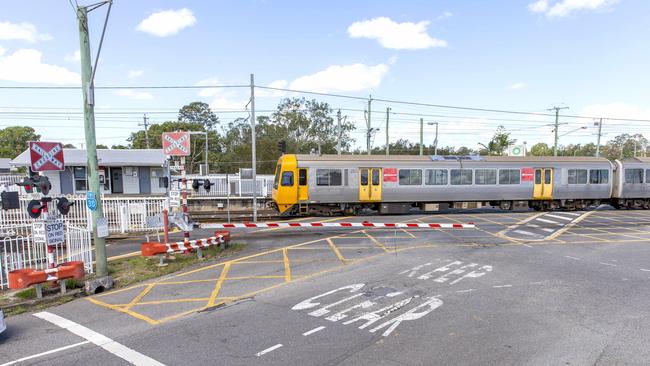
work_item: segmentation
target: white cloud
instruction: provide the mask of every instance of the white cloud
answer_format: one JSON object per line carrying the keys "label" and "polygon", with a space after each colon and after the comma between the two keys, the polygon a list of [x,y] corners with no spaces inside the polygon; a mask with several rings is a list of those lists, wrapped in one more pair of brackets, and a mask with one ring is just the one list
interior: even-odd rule
{"label": "white cloud", "polygon": [[509,89],[516,90],[518,90],[523,89],[527,87],[527,84],[523,82],[518,82],[509,86]]}
{"label": "white cloud", "polygon": [[[233,91],[232,89],[220,88],[203,88],[198,93],[199,96],[208,98],[212,98],[212,100],[209,104],[210,108],[218,112],[220,110],[243,110],[248,101],[247,99],[242,98],[239,91]],[[194,84],[198,86],[221,85],[225,85],[218,77],[210,77],[197,82]]]}
{"label": "white cloud", "polygon": [[51,35],[38,32],[36,28],[33,24],[24,22],[20,23],[0,22],[0,40],[23,40],[32,43],[43,40],[49,40],[53,38]]}
{"label": "white cloud", "polygon": [[80,61],[80,52],[78,49],[71,54],[66,55],[64,59],[69,62],[79,63]]}
{"label": "white cloud", "polygon": [[453,13],[448,11],[445,11],[440,15],[436,17],[436,20],[442,20],[447,19],[453,16]]}
{"label": "white cloud", "polygon": [[612,102],[614,103],[586,105],[582,110],[581,115],[608,118],[644,119],[650,119],[650,108],[646,108],[621,102]]}
{"label": "white cloud", "polygon": [[136,100],[151,100],[154,98],[153,95],[147,92],[136,91],[131,89],[122,89],[124,90],[119,90],[115,91],[115,94],[121,96],[127,97]]}
{"label": "white cloud", "polygon": [[136,28],[137,30],[151,34],[160,37],[165,37],[173,35],[183,29],[191,26],[195,24],[197,20],[190,9],[184,8],[177,10],[165,10],[154,13],[140,22]]}
{"label": "white cloud", "polygon": [[80,84],[81,80],[80,75],[70,71],[63,67],[42,63],[42,53],[34,49],[19,49],[13,53],[5,55],[0,53],[0,80],[4,80],[23,83],[73,84]]}
{"label": "white cloud", "polygon": [[216,111],[225,110],[231,110],[244,111],[245,107],[249,100],[237,100],[219,96],[213,99],[209,104],[211,109]]}
{"label": "white cloud", "polygon": [[143,75],[143,70],[129,70],[127,74],[127,78],[131,79],[139,77]]}
{"label": "white cloud", "polygon": [[[194,85],[198,86],[222,85],[222,83],[219,79],[215,77],[211,77],[211,78],[204,79],[200,81]],[[219,88],[204,88],[199,91],[198,95],[204,97],[213,97],[220,93],[220,92]]]}
{"label": "white cloud", "polygon": [[349,92],[365,90],[379,86],[383,78],[389,70],[389,66],[383,63],[372,66],[359,63],[350,65],[333,65],[328,67],[324,70],[308,75],[303,76],[296,79],[290,83],[290,89],[323,92],[338,91]]}
{"label": "white cloud", "polygon": [[566,16],[575,11],[580,11],[591,10],[591,11],[603,9],[616,3],[620,0],[561,0],[551,4],[549,0],[539,0],[529,4],[528,7],[529,11],[536,13],[545,13],[546,16],[551,17],[561,17]]}
{"label": "white cloud", "polygon": [[[288,94],[284,91],[278,90],[262,89],[255,89],[256,96],[261,97],[280,97]],[[288,80],[275,80],[266,86],[273,88],[279,88],[284,89],[288,88],[289,84]]]}
{"label": "white cloud", "polygon": [[0,56],[2,56],[6,51],[6,49],[1,46],[0,47]]}
{"label": "white cloud", "polygon": [[433,38],[427,33],[427,29],[430,23],[429,21],[423,21],[416,23],[408,22],[398,23],[386,17],[379,17],[370,20],[366,20],[355,22],[348,27],[349,36],[353,38],[363,38],[376,39],[383,47],[391,49],[408,49],[410,50],[423,49],[434,47],[447,47],[447,41]]}

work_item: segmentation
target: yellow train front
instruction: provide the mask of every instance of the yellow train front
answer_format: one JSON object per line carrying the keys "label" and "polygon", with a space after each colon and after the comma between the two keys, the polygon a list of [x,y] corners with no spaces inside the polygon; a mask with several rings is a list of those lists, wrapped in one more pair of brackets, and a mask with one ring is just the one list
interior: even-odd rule
{"label": "yellow train front", "polygon": [[415,207],[428,212],[451,208],[480,208],[488,205],[508,209],[581,209],[593,204],[610,203],[642,205],[650,202],[647,198],[634,199],[621,194],[630,190],[627,175],[633,176],[623,164],[619,167],[605,158],[587,157],[525,157],[457,156],[307,155],[285,154],[279,160],[276,168],[272,202],[280,214],[285,216],[313,215],[355,214],[367,209],[375,210],[382,214],[405,214]]}

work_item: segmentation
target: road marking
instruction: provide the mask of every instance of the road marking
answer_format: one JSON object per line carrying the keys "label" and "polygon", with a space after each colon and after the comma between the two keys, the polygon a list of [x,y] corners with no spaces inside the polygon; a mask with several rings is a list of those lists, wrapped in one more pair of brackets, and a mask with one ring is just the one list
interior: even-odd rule
{"label": "road marking", "polygon": [[574,218],[570,218],[558,215],[551,214],[547,214],[546,217],[551,217],[560,219],[568,221],[572,221],[573,219]]}
{"label": "road marking", "polygon": [[304,336],[308,336],[317,332],[321,330],[327,328],[324,326],[320,326],[301,334]]}
{"label": "road marking", "polygon": [[561,223],[554,221],[541,218],[537,218],[537,220],[542,222],[558,225],[562,225]]}
{"label": "road marking", "polygon": [[476,291],[475,289],[468,289],[464,290],[460,290],[456,291],[458,293],[465,293],[469,292]]}
{"label": "road marking", "polygon": [[539,235],[534,233],[522,230],[515,230],[512,232],[516,233],[529,236],[539,236]]}
{"label": "road marking", "polygon": [[613,266],[617,266],[618,265],[614,264],[603,262],[598,262],[603,265]]}
{"label": "road marking", "polygon": [[582,215],[582,213],[568,212],[564,212],[563,214],[571,215],[574,216],[578,216]]}
{"label": "road marking", "polygon": [[576,257],[565,255],[565,257],[570,259],[577,260],[581,260],[581,259]]}
{"label": "road marking", "polygon": [[533,246],[523,243],[522,244],[522,245],[530,248],[533,248]]}
{"label": "road marking", "polygon": [[512,285],[510,284],[506,284],[508,285],[497,285],[491,286],[494,288],[501,288],[512,287]]}
{"label": "road marking", "polygon": [[256,356],[259,357],[265,354],[273,351],[283,346],[282,344],[277,344],[275,345],[257,353]]}
{"label": "road marking", "polygon": [[291,268],[288,255],[288,249],[284,248],[282,252],[283,254],[284,270],[284,274],[285,282],[291,282],[292,278],[291,277]]}
{"label": "road marking", "polygon": [[47,312],[40,312],[33,315],[47,321],[89,341],[98,346],[132,364],[146,366],[163,366],[165,365],[151,358],[125,346],[105,336],[79,324],[55,314]]}
{"label": "road marking", "polygon": [[326,238],[326,240],[328,244],[335,254],[341,263],[345,265],[346,264],[347,264],[346,260],[343,256],[338,248],[334,243],[331,238]]}
{"label": "road marking", "polygon": [[37,354],[36,354],[18,359],[13,361],[8,362],[1,365],[0,366],[7,366],[12,365],[29,360],[62,351],[82,345],[90,343],[91,342],[87,340],[81,342],[66,346],[58,348]]}
{"label": "road marking", "polygon": [[645,269],[641,268],[640,270],[646,272],[650,272],[650,269]]}
{"label": "road marking", "polygon": [[207,304],[206,307],[214,306],[215,304],[216,299],[226,278],[232,262],[227,262],[223,267],[220,276],[218,280],[215,284],[215,286],[212,293],[211,294]]}
{"label": "road marking", "polygon": [[549,233],[556,231],[554,229],[548,228],[539,228],[542,230],[546,232],[550,232]]}

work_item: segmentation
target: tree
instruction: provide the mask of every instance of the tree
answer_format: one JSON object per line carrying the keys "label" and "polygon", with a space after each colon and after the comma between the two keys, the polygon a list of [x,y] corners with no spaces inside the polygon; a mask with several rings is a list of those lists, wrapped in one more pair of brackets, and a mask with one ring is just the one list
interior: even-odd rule
{"label": "tree", "polygon": [[212,130],[219,122],[219,118],[212,111],[207,103],[199,102],[193,102],[184,106],[179,110],[178,119],[179,122],[192,123],[198,123],[204,126],[206,130]]}
{"label": "tree", "polygon": [[530,154],[534,156],[552,156],[553,152],[551,148],[545,143],[541,143],[541,142],[532,146],[530,150]]}
{"label": "tree", "polygon": [[510,139],[510,133],[506,132],[504,126],[499,126],[496,131],[491,140],[486,144],[478,144],[484,147],[479,153],[486,155],[503,155],[503,153],[508,147],[516,142],[516,139]]}
{"label": "tree", "polygon": [[61,146],[64,148],[76,149],[76,146],[74,144],[68,143]]}
{"label": "tree", "polygon": [[97,144],[96,147],[96,149],[108,149],[108,146],[104,144]]}
{"label": "tree", "polygon": [[606,145],[603,148],[603,156],[611,159],[633,158],[636,150],[638,156],[640,155],[647,150],[648,140],[643,135],[639,134],[632,135],[626,134],[617,135],[613,140],[608,141]]}
{"label": "tree", "polygon": [[112,144],[111,149],[118,150],[129,149],[129,146],[118,144],[117,145],[113,145]]}
{"label": "tree", "polygon": [[29,141],[39,141],[41,136],[36,134],[34,129],[32,127],[20,126],[10,126],[0,130],[0,157],[7,158],[14,158],[27,149]]}

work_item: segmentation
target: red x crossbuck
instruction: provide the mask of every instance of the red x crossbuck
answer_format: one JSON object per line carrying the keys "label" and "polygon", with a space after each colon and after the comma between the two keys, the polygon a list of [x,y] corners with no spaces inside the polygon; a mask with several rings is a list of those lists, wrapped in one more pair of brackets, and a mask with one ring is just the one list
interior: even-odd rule
{"label": "red x crossbuck", "polygon": [[29,147],[32,171],[38,172],[43,171],[60,171],[65,169],[64,161],[64,156],[62,144],[58,142],[46,142],[41,141],[37,142],[29,142]]}
{"label": "red x crossbuck", "polygon": [[190,134],[186,132],[168,132],[162,134],[162,141],[163,151],[165,155],[178,156],[186,156],[190,155]]}

